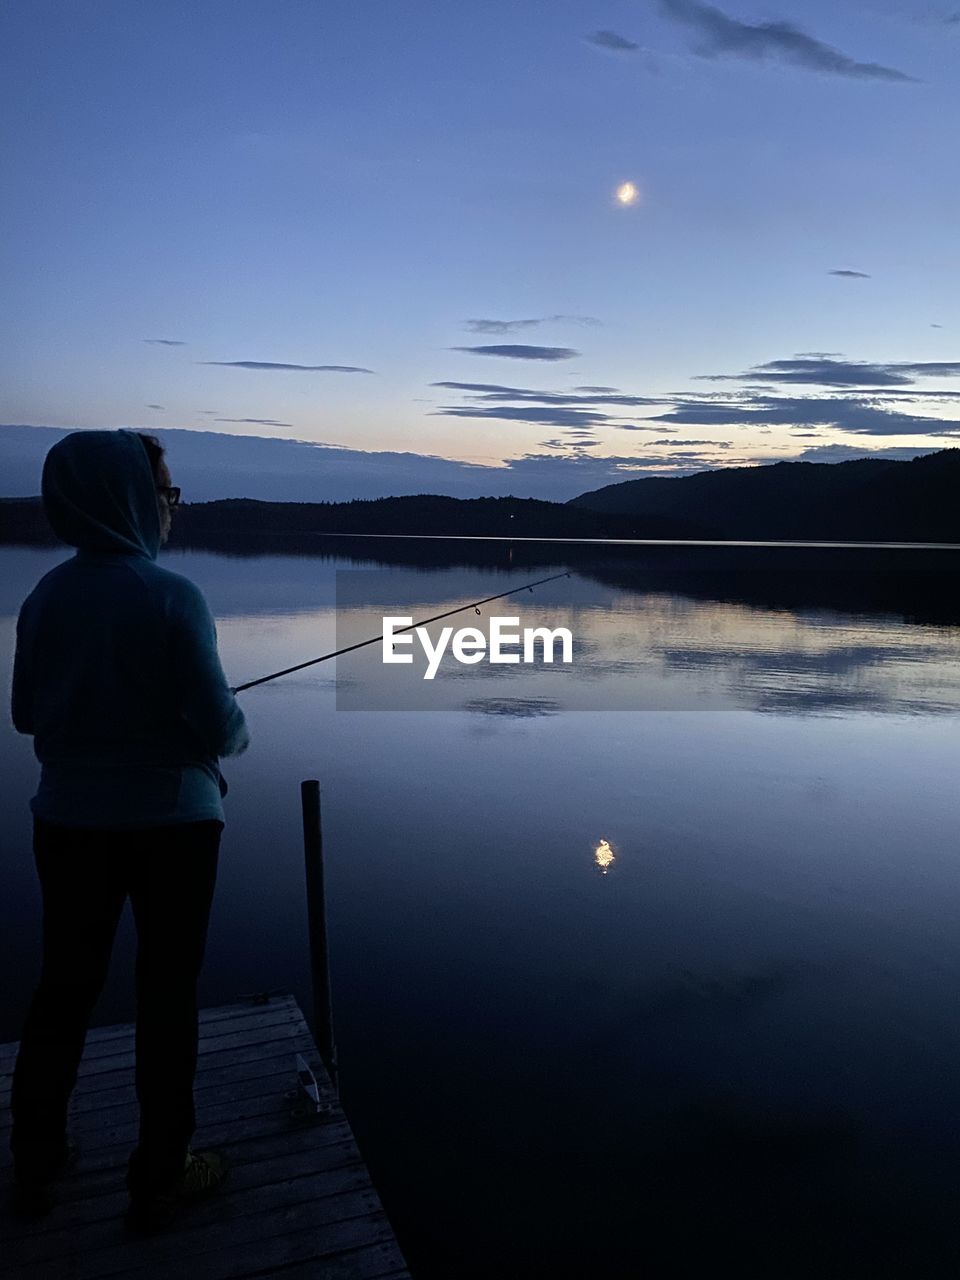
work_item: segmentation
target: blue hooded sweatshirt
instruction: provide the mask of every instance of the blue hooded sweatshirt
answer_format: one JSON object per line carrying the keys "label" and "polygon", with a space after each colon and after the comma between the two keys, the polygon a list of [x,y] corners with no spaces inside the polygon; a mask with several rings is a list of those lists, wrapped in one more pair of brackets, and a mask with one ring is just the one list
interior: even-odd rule
{"label": "blue hooded sweatshirt", "polygon": [[218,758],[242,753],[249,741],[243,714],[229,688],[218,657],[215,626],[204,596],[192,582],[155,564],[161,535],[155,479],[145,446],[134,431],[81,431],[67,436],[51,449],[44,464],[42,490],[47,517],[58,537],[78,548],[77,555],[48,572],[23,604],[18,620],[12,696],[13,722],[19,732],[33,735],[35,752],[42,766],[40,784],[30,809],[43,820],[73,827],[134,828],[223,818]]}

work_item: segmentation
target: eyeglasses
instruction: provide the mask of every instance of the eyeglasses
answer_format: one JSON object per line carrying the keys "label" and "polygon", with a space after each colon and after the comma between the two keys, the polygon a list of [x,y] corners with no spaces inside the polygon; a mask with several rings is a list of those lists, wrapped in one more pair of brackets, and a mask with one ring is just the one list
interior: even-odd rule
{"label": "eyeglasses", "polygon": [[166,500],[167,505],[172,508],[180,505],[181,495],[181,491],[180,487],[174,486],[157,486],[157,493]]}

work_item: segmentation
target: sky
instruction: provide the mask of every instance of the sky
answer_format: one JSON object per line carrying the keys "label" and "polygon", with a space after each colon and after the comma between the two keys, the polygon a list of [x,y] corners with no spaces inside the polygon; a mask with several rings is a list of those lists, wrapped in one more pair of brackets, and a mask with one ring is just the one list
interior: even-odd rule
{"label": "sky", "polygon": [[870,453],[901,458],[955,444],[960,431],[960,303],[958,299],[960,171],[951,159],[960,109],[960,12],[954,0],[596,0],[484,0],[483,4],[398,0],[9,0],[0,17],[0,164],[3,172],[0,424],[72,428],[121,426],[297,440],[369,455],[401,455],[438,488],[437,459],[467,465],[476,476],[511,470],[528,493],[595,488],[597,481],[795,459],[834,461]]}

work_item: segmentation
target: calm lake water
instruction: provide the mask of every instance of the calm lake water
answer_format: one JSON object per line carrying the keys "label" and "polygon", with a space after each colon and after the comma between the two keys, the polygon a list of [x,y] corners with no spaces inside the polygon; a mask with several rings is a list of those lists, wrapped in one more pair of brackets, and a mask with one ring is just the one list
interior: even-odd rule
{"label": "calm lake water", "polygon": [[[960,793],[957,782],[960,699],[960,627],[950,574],[933,573],[919,594],[904,576],[814,573],[646,571],[628,549],[587,563],[557,546],[525,561],[452,565],[369,561],[382,598],[419,617],[565,569],[572,575],[497,611],[572,629],[576,658],[571,668],[441,668],[432,710],[401,710],[376,649],[340,660],[340,700],[330,663],[241,695],[254,740],[247,755],[228,764],[228,822],[202,995],[205,1004],[268,988],[290,988],[310,1007],[298,782],[321,779],[336,1022],[345,1106],[416,1275],[425,1276],[700,1276],[704,1262],[762,1276],[956,1275],[954,1223],[960,1195]],[[224,669],[237,684],[336,647],[336,573],[359,562],[297,555],[229,556],[189,550],[162,561],[200,584],[217,616]],[[38,909],[27,806],[37,771],[31,748],[4,720],[0,726],[3,973],[0,1040],[15,1040],[37,966]],[[16,611],[31,586],[64,552],[0,547],[0,656],[9,673]],[[132,933],[127,921],[96,1021],[132,1016]],[[339,619],[339,637],[379,631],[378,611],[354,593]],[[358,691],[380,710],[349,710]]]}

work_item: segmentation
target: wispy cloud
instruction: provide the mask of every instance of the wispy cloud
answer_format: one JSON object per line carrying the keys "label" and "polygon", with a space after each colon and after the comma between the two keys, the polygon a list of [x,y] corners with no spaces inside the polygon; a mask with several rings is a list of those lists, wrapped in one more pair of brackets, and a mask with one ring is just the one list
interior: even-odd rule
{"label": "wispy cloud", "polygon": [[872,277],[869,274],[861,271],[849,269],[833,269],[827,273],[833,276],[857,279],[867,279]]}
{"label": "wispy cloud", "polygon": [[183,340],[175,340],[164,338],[147,338],[142,341],[148,344],[168,346],[174,347],[177,346],[187,345]]}
{"label": "wispy cloud", "polygon": [[[893,460],[910,460],[916,457],[937,451],[937,449],[925,449],[913,447],[893,447],[874,449],[848,444],[838,443],[826,445],[808,447],[795,457],[791,457],[790,461],[824,462],[833,463],[862,458],[869,458]],[[751,460],[758,463],[783,461],[783,457],[757,457]]]}
{"label": "wispy cloud", "polygon": [[889,387],[913,385],[916,378],[960,376],[960,362],[885,362],[849,361],[809,352],[808,355],[766,362],[738,375],[698,375],[696,380],[767,382],[786,384],[802,384],[847,387]]}
{"label": "wispy cloud", "polygon": [[594,317],[577,315],[556,314],[542,317],[507,320],[484,318],[473,318],[465,321],[466,331],[479,334],[503,335],[550,323],[571,323],[586,327],[598,327],[602,322]]}
{"label": "wispy cloud", "polygon": [[[748,428],[755,432],[828,430],[866,436],[944,437],[960,429],[960,422],[929,416],[932,403],[960,401],[960,390],[924,390],[919,379],[960,376],[960,362],[890,362],[850,361],[837,352],[809,351],[786,359],[769,361],[738,375],[708,375],[712,381],[741,383],[736,390],[717,390],[696,394],[671,392],[655,396],[631,395],[606,386],[587,384],[565,391],[490,383],[443,381],[432,386],[461,394],[461,403],[439,406],[433,411],[440,416],[548,425],[567,433],[579,430],[592,434],[603,429],[637,432],[655,437],[643,442],[644,446],[668,445],[671,449],[696,448],[718,454],[734,447],[731,441],[677,438],[683,427]],[[622,410],[659,409],[655,416],[623,421]]]}
{"label": "wispy cloud", "polygon": [[592,439],[581,439],[565,438],[538,442],[540,447],[558,450],[567,449],[578,449],[594,447],[598,446],[600,442]]}
{"label": "wispy cloud", "polygon": [[725,401],[688,399],[679,401],[656,420],[673,424],[718,426],[821,426],[855,434],[881,436],[938,435],[960,427],[960,422],[904,413],[876,403],[877,398],[814,396],[801,397],[750,395]]}
{"label": "wispy cloud", "polygon": [[731,57],[756,60],[777,59],[811,70],[846,77],[901,82],[915,81],[914,77],[896,69],[872,62],[859,62],[786,21],[745,22],[732,18],[716,7],[693,0],[660,0],[661,9],[669,18],[693,28],[701,39],[693,51],[704,58]]}
{"label": "wispy cloud", "polygon": [[281,422],[274,420],[255,418],[233,418],[219,417],[214,420],[225,423],[246,424],[251,424],[282,428],[291,428],[292,424],[285,422]]}
{"label": "wispy cloud", "polygon": [[450,349],[458,352],[486,356],[521,360],[556,361],[577,358],[581,352],[565,347],[534,346],[519,344],[503,344],[501,345],[459,346]]}
{"label": "wispy cloud", "polygon": [[584,37],[587,42],[605,49],[620,52],[635,52],[641,48],[638,44],[610,30],[599,30]]}
{"label": "wispy cloud", "polygon": [[[679,447],[707,446],[714,449],[728,449],[732,447],[732,442],[726,441],[717,441],[705,439],[671,439],[662,443],[671,449]],[[653,441],[647,443],[652,446],[657,446],[660,442]]]}
{"label": "wispy cloud", "polygon": [[158,404],[148,404],[145,406],[149,409],[157,411],[165,411],[165,406]]}
{"label": "wispy cloud", "polygon": [[615,388],[594,388],[595,394],[576,394],[589,392],[591,388],[579,387],[572,393],[513,387],[496,384],[478,384],[455,381],[442,381],[430,384],[438,388],[474,393],[471,398],[481,403],[515,401],[562,405],[612,405],[628,407],[657,406],[669,402],[669,396],[650,397],[629,395],[617,392]]}
{"label": "wispy cloud", "polygon": [[673,434],[677,432],[678,428],[645,423],[638,424],[634,423],[624,423],[618,422],[613,424],[617,429],[635,432],[646,432],[660,434]]}
{"label": "wispy cloud", "polygon": [[563,427],[608,425],[612,420],[605,413],[568,408],[559,408],[512,405],[491,406],[465,405],[461,406],[442,407],[433,412],[435,416],[524,422]]}
{"label": "wispy cloud", "polygon": [[241,368],[251,370],[331,372],[373,374],[373,370],[363,367],[340,365],[304,365],[300,364],[256,361],[203,361],[198,363],[204,365]]}

